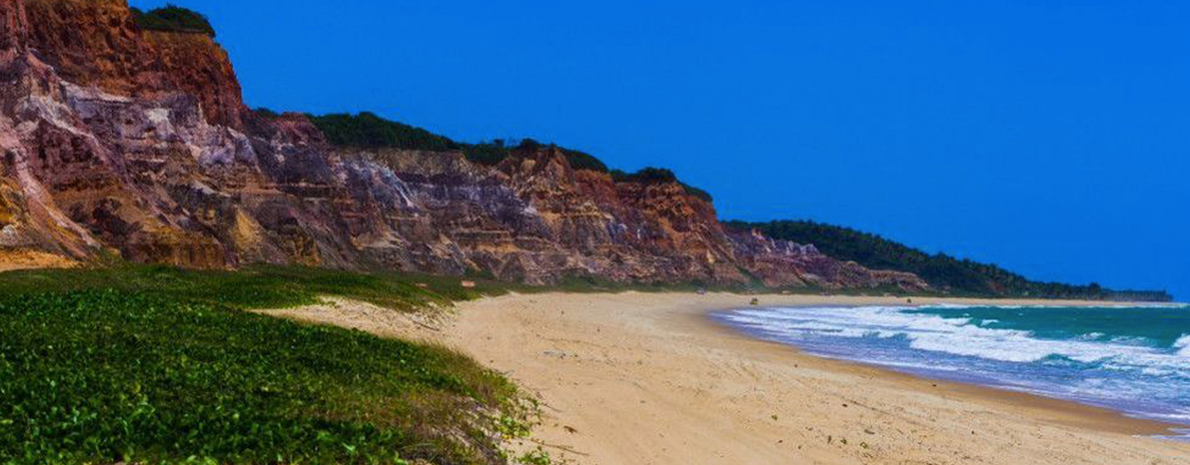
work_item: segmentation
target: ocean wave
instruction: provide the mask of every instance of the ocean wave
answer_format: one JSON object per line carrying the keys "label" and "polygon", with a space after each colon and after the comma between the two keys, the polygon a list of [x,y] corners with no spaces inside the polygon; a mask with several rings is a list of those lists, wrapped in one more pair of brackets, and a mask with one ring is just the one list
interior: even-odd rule
{"label": "ocean wave", "polygon": [[1100,332],[1092,332],[1085,334],[1079,335],[1076,339],[1080,340],[1089,341],[1098,341],[1103,339],[1106,335]]}
{"label": "ocean wave", "polygon": [[[1028,315],[1028,309],[1001,311],[954,310],[957,306],[940,307],[936,313],[920,307],[894,306],[820,307],[751,308],[716,314],[719,319],[759,337],[798,346],[809,352],[822,356],[884,366],[923,375],[1067,399],[1119,410],[1133,416],[1190,424],[1190,333],[1182,334],[1171,347],[1166,336],[1145,337],[1115,334],[1113,330],[1062,332],[1063,321],[1046,321],[1039,326],[1037,315]],[[1017,330],[997,321],[979,316],[996,316],[1019,326]],[[1011,314],[1019,313],[1027,317],[1016,322]],[[1089,327],[1076,322],[1070,327]]]}
{"label": "ocean wave", "polygon": [[1108,342],[1115,344],[1135,346],[1153,347],[1157,347],[1158,342],[1145,337],[1135,336],[1117,336],[1109,339]]}
{"label": "ocean wave", "polygon": [[1179,355],[1183,357],[1190,358],[1190,334],[1184,334],[1174,343],[1173,347]]}
{"label": "ocean wave", "polygon": [[988,320],[976,320],[966,317],[946,317],[925,313],[911,307],[895,306],[849,307],[802,307],[742,310],[729,314],[725,319],[771,334],[803,339],[819,337],[868,338],[904,338],[912,349],[1015,363],[1036,363],[1059,358],[1114,371],[1123,371],[1149,369],[1149,373],[1168,373],[1182,377],[1190,377],[1190,334],[1183,336],[1176,344],[1177,355],[1156,346],[1153,340],[1137,337],[1117,337],[1106,340],[1103,333],[1088,333],[1068,339],[1049,339],[1036,337],[1031,331],[986,327]]}
{"label": "ocean wave", "polygon": [[[1190,423],[1190,410],[1183,410],[1173,413],[1156,413],[1148,415],[1150,418],[1160,420],[1182,423]],[[1186,432],[1190,433],[1190,430],[1181,430]]]}

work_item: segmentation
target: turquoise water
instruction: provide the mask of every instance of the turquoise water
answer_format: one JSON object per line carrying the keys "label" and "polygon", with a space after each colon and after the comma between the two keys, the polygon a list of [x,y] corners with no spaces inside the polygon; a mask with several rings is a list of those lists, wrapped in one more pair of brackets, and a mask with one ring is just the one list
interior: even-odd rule
{"label": "turquoise water", "polygon": [[791,344],[818,355],[879,365],[930,377],[974,383],[1028,392],[1116,409],[1128,415],[1190,425],[1190,307],[1109,307],[1095,308],[1003,306],[942,306],[797,307],[740,309],[716,314],[718,320],[761,338]]}

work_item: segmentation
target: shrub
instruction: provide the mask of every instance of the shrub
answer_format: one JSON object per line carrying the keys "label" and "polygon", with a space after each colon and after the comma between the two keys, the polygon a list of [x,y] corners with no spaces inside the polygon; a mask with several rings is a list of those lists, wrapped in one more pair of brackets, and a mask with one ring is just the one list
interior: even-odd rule
{"label": "shrub", "polygon": [[216,34],[207,17],[200,13],[170,4],[166,6],[145,12],[135,7],[130,8],[135,23],[143,29],[157,31],[205,34],[213,38]]}
{"label": "shrub", "polygon": [[560,149],[572,167],[577,170],[587,170],[601,172],[605,173],[609,171],[608,167],[601,161],[597,158],[584,152],[563,148]]}
{"label": "shrub", "polygon": [[489,166],[493,166],[504,160],[510,154],[510,149],[504,145],[503,140],[497,140],[492,142],[482,142],[475,144],[465,144],[462,148],[463,153],[468,160],[474,163]]}
{"label": "shrub", "polygon": [[710,203],[713,202],[713,198],[710,193],[702,189],[689,185],[685,183],[680,183],[687,193],[706,202]]}
{"label": "shrub", "polygon": [[539,150],[542,146],[541,143],[533,139],[529,138],[525,138],[520,141],[517,148],[520,150],[531,151]]}
{"label": "shrub", "polygon": [[630,174],[620,170],[611,170],[611,174],[614,181],[619,182],[656,183],[676,183],[683,187],[687,193],[693,196],[709,203],[713,201],[711,194],[704,190],[689,185],[680,181],[672,171],[664,168],[647,167]]}
{"label": "shrub", "polygon": [[668,169],[651,167],[647,167],[630,174],[619,170],[614,170],[611,172],[613,179],[618,182],[659,183],[665,183],[678,182],[675,174]]}
{"label": "shrub", "polygon": [[356,115],[346,114],[331,114],[319,116],[307,115],[312,123],[322,131],[330,143],[340,146],[369,149],[389,148],[411,150],[442,151],[457,150],[460,145],[446,137],[432,133],[424,129],[393,121],[387,120],[369,112],[362,112]]}
{"label": "shrub", "polygon": [[270,119],[275,119],[281,117],[280,113],[265,107],[261,107],[253,110],[256,114],[262,117]]}
{"label": "shrub", "polygon": [[[461,148],[465,155],[470,161],[489,166],[497,164],[509,156],[513,150],[504,145],[503,140],[497,140],[493,142],[481,142],[477,144],[466,144]],[[550,144],[549,146],[559,149],[567,159],[573,169],[580,170],[588,170],[602,172],[609,172],[608,167],[596,157],[587,153]],[[520,139],[520,141],[515,150],[528,151],[537,151],[546,145],[530,138]]]}

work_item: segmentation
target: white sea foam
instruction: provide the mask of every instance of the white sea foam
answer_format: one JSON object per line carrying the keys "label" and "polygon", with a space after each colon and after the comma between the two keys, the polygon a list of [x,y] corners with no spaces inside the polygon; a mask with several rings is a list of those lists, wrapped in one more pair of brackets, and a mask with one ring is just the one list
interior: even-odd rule
{"label": "white sea foam", "polygon": [[1178,373],[1190,378],[1190,335],[1183,336],[1177,343],[1178,355],[1172,354],[1168,350],[1155,347],[1143,338],[1129,338],[1101,341],[1102,334],[1094,333],[1073,339],[1061,340],[1036,338],[1030,331],[990,328],[974,324],[970,318],[949,318],[923,313],[910,313],[911,307],[885,306],[850,308],[824,307],[804,307],[743,310],[726,315],[727,320],[770,333],[791,337],[823,336],[852,338],[867,337],[889,338],[899,336],[905,337],[913,349],[1008,362],[1031,363],[1058,356],[1082,363],[1099,363],[1106,369],[1121,371],[1149,369],[1151,373]]}
{"label": "white sea foam", "polygon": [[1190,410],[1182,410],[1176,413],[1154,414],[1150,415],[1155,419],[1185,423],[1186,422],[1190,422]]}
{"label": "white sea foam", "polygon": [[1190,358],[1190,334],[1185,334],[1177,340],[1174,344],[1174,348],[1178,350],[1178,354],[1183,357]]}
{"label": "white sea foam", "polygon": [[[1095,331],[1065,339],[1043,338],[1029,331],[989,327],[995,320],[944,316],[919,311],[922,307],[896,306],[749,308],[721,314],[721,318],[764,337],[795,344],[819,354],[963,381],[973,381],[1008,389],[1058,397],[1121,410],[1131,415],[1190,424],[1190,410],[1186,409],[1190,380],[1190,333],[1182,335],[1172,347],[1159,345],[1155,340],[1136,337],[1112,337]],[[947,310],[965,306],[947,305]]]}

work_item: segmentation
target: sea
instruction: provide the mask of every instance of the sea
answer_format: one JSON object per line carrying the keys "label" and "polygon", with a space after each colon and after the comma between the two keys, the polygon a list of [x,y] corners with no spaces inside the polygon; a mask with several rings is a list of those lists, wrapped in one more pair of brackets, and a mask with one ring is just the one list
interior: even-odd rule
{"label": "sea", "polygon": [[924,377],[970,383],[1069,400],[1120,411],[1129,416],[1186,425],[1186,429],[1172,429],[1169,439],[1190,440],[1190,306],[1109,306],[1097,307],[932,305],[928,306],[873,306],[851,307],[824,306],[749,308],[714,313],[714,319],[758,338],[792,345],[814,355],[875,365]]}

